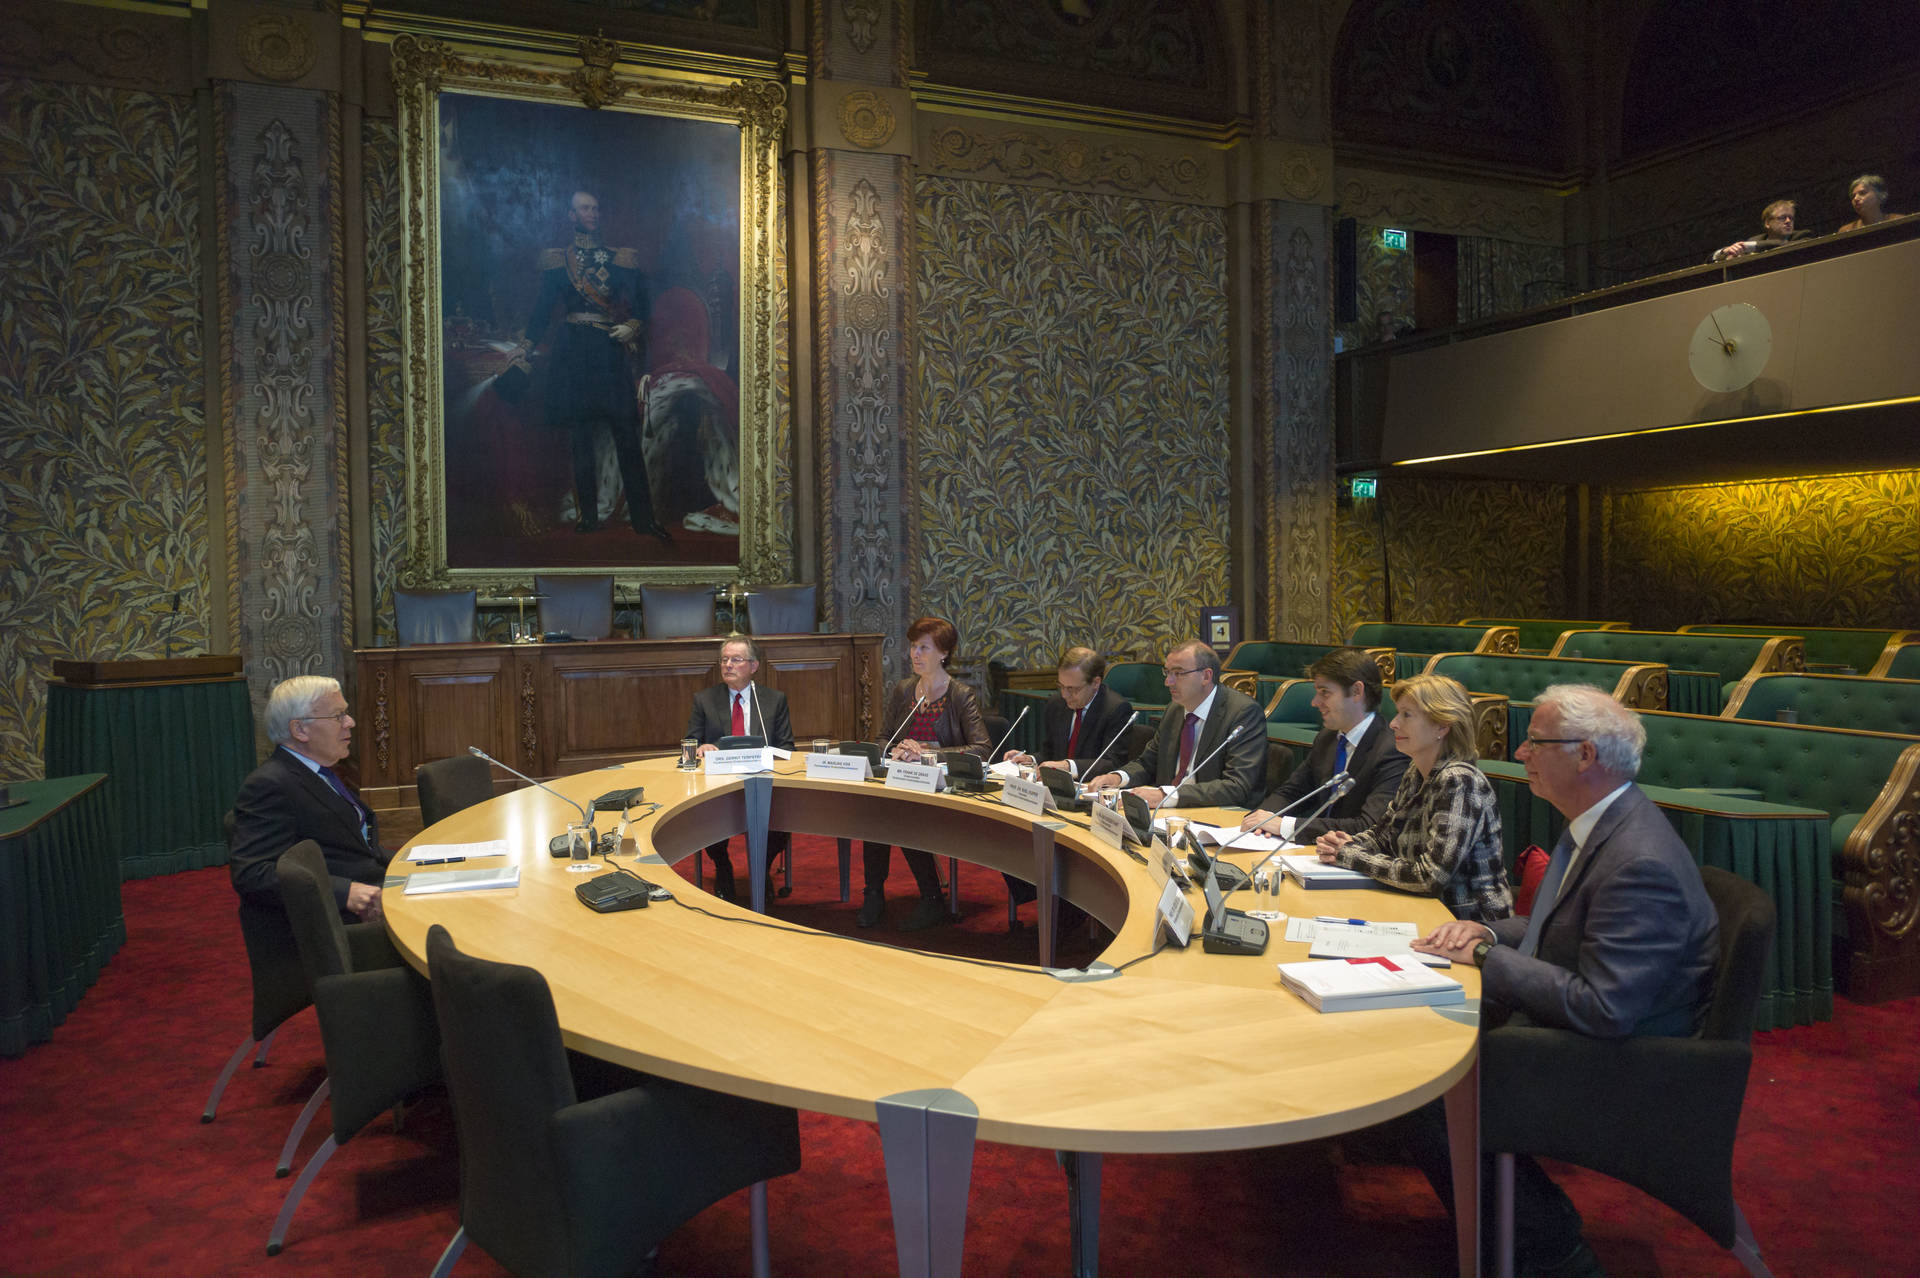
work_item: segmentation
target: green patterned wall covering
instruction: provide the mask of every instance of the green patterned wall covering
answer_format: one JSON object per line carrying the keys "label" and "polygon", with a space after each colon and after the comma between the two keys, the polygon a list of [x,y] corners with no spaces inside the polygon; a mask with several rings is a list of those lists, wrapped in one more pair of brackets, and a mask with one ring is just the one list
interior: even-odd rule
{"label": "green patterned wall covering", "polygon": [[1876,627],[1920,627],[1920,471],[1906,470],[1778,481],[1621,492],[1611,497],[1604,615],[1626,617],[1642,628],[1662,628],[1709,621]]}
{"label": "green patterned wall covering", "polygon": [[964,652],[1018,666],[1044,666],[1068,643],[1091,640],[1111,651],[1156,659],[1170,638],[1190,635],[1198,606],[1225,601],[1228,560],[1228,360],[1225,223],[1221,211],[1182,205],[923,176],[917,181],[917,472],[921,476],[916,611],[945,614],[960,628]]}
{"label": "green patterned wall covering", "polygon": [[365,240],[369,502],[375,643],[382,646],[396,643],[392,594],[407,546],[406,453],[403,388],[401,267],[402,255],[401,200],[397,128],[390,121],[368,120],[362,125]]}
{"label": "green patterned wall covering", "polygon": [[1336,512],[1333,593],[1337,638],[1344,639],[1358,622],[1384,620],[1379,513],[1384,504],[1394,600],[1393,621],[1412,624],[1450,624],[1470,615],[1563,616],[1565,584],[1566,495],[1560,488],[1504,482],[1413,477],[1392,473],[1382,477],[1378,502],[1360,502]]}
{"label": "green patterned wall covering", "polygon": [[[22,80],[0,80],[0,494],[0,782],[40,776],[46,679],[53,659],[160,657],[171,635],[181,653],[206,651],[209,595],[197,185],[200,156],[191,101],[139,92]],[[178,621],[166,611],[183,594]]]}

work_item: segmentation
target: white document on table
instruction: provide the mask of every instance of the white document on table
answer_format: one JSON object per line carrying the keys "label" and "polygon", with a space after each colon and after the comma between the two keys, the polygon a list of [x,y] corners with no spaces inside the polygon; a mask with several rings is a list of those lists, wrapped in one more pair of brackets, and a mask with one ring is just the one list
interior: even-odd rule
{"label": "white document on table", "polygon": [[490,840],[466,843],[419,844],[409,849],[406,859],[411,864],[427,865],[471,860],[487,857],[508,855],[509,849],[505,839]]}

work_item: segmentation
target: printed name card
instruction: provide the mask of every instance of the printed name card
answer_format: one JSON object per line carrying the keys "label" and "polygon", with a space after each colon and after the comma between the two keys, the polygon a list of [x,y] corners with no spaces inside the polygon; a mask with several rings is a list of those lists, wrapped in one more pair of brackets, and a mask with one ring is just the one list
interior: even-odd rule
{"label": "printed name card", "polygon": [[763,747],[729,750],[717,750],[704,756],[705,774],[709,776],[751,774],[769,770],[771,766],[771,752]]}
{"label": "printed name card", "polygon": [[1046,810],[1055,808],[1052,793],[1045,785],[1038,782],[1024,780],[1016,777],[1005,779],[1001,797],[1006,804],[1033,815],[1040,815]]}
{"label": "printed name card", "polygon": [[809,753],[806,757],[806,777],[813,780],[864,781],[870,778],[872,774],[869,762],[864,755],[845,755],[821,753]]}
{"label": "printed name card", "polygon": [[1190,943],[1194,915],[1192,909],[1182,894],[1177,882],[1169,880],[1162,892],[1157,907],[1159,921],[1164,924],[1173,940],[1183,949]]}
{"label": "printed name card", "polygon": [[1148,869],[1163,891],[1172,876],[1171,867],[1173,856],[1161,834],[1155,833],[1148,856]]}
{"label": "printed name card", "polygon": [[896,788],[931,794],[939,790],[941,771],[940,766],[904,762],[896,760],[890,764],[885,784],[889,788]]}
{"label": "printed name card", "polygon": [[1124,851],[1128,828],[1125,818],[1120,812],[1097,803],[1091,809],[1092,831],[1101,841],[1119,851]]}

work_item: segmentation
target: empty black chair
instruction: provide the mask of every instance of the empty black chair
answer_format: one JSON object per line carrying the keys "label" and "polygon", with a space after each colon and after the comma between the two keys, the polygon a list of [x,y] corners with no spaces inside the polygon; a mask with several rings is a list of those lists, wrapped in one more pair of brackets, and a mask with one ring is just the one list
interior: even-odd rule
{"label": "empty black chair", "polygon": [[312,1003],[307,982],[285,914],[242,900],[239,909],[239,920],[251,977],[253,1001],[250,1032],[223,1066],[203,1110],[201,1122],[214,1122],[223,1092],[244,1058],[258,1047],[254,1068],[262,1068],[278,1026]]}
{"label": "empty black chair", "polygon": [[652,639],[708,636],[715,633],[715,598],[710,587],[671,587],[642,585],[641,590],[642,629],[645,637]]}
{"label": "empty black chair", "polygon": [[607,574],[591,575],[535,575],[535,591],[542,597],[538,601],[539,625],[544,633],[566,633],[577,639],[605,639],[611,634],[613,617],[613,577]]}
{"label": "empty black chair", "polygon": [[419,765],[416,769],[416,784],[423,828],[465,809],[493,797],[491,764],[476,756],[464,754]]}
{"label": "empty black chair", "polygon": [[443,926],[428,930],[427,956],[459,1140],[461,1182],[460,1225],[434,1272],[444,1276],[471,1240],[515,1275],[570,1275],[580,1278],[632,1274],[668,1234],[707,1206],[750,1185],[754,1273],[767,1272],[765,1181],[801,1166],[796,1111],[593,1064],[602,1079],[616,1072],[625,1089],[585,1099],[578,1092],[546,980],[533,968],[485,961],[461,953]]}
{"label": "empty black chair", "polygon": [[[1767,1274],[1750,1228],[1733,1197],[1731,1178],[1733,1148],[1751,1061],[1751,1036],[1776,920],[1772,898],[1758,886],[1722,870],[1703,866],[1701,876],[1717,912],[1720,960],[1704,1024],[1695,1037],[1637,1037],[1603,1040],[1558,1029],[1513,1025],[1487,1032],[1481,1046],[1482,1148],[1499,1156],[1502,1217],[1511,1212],[1511,1160],[1514,1152],[1543,1155],[1591,1168],[1639,1188],[1693,1221],[1755,1274]],[[1499,1248],[1511,1270],[1511,1227],[1502,1230]]]}
{"label": "empty black chair", "polygon": [[396,590],[394,594],[396,628],[399,644],[403,646],[452,643],[469,643],[475,641],[477,626],[477,592],[473,590]]}
{"label": "empty black chair", "polygon": [[816,626],[816,608],[817,586],[805,585],[756,586],[746,600],[750,629],[756,635],[814,633]]}
{"label": "empty black chair", "polygon": [[381,928],[376,930],[377,942],[351,943],[337,908],[325,860],[317,844],[306,839],[290,848],[277,862],[278,884],[318,1017],[331,1090],[331,1134],[308,1161],[291,1187],[271,1231],[266,1252],[277,1255],[304,1193],[335,1150],[381,1113],[439,1077],[439,1040],[427,982],[403,962]]}

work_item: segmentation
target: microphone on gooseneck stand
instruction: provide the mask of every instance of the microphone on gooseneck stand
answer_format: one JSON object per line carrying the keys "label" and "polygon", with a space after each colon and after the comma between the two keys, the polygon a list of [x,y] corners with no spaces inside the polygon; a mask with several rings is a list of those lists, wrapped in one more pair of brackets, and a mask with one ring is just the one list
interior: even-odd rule
{"label": "microphone on gooseneck stand", "polygon": [[[1222,889],[1229,891],[1251,881],[1236,867],[1224,862],[1217,862],[1206,854],[1195,838],[1189,860],[1203,875],[1210,866],[1214,867]],[[1216,747],[1204,759],[1190,767],[1184,776],[1164,793],[1159,801],[1154,804],[1149,817],[1149,838],[1153,819],[1180,783],[1194,776],[1224,750],[1245,728],[1245,724],[1235,724]]]}
{"label": "microphone on gooseneck stand", "polygon": [[1222,851],[1229,850],[1240,838],[1265,831],[1270,825],[1323,791],[1336,786],[1340,788],[1324,805],[1305,820],[1296,823],[1295,830],[1300,829],[1321,815],[1331,804],[1352,787],[1353,781],[1349,772],[1343,770],[1336,773],[1325,782],[1315,787],[1273,813],[1265,820],[1240,832],[1220,847]]}
{"label": "microphone on gooseneck stand", "polygon": [[[1356,782],[1347,773],[1341,772],[1328,783],[1334,785],[1334,789],[1328,796],[1299,826],[1303,826],[1317,819],[1337,801],[1355,786]],[[1280,846],[1275,848],[1254,865],[1248,876],[1248,882],[1252,882],[1254,877],[1278,856],[1286,845],[1283,840]],[[1241,882],[1233,888],[1225,890],[1230,892],[1247,885]],[[1260,827],[1254,829],[1261,828],[1267,823],[1263,822]]]}
{"label": "microphone on gooseneck stand", "polygon": [[883,760],[888,756],[891,749],[926,701],[926,697],[922,695],[881,749],[881,756]]}
{"label": "microphone on gooseneck stand", "polygon": [[988,760],[994,760],[999,756],[1001,748],[1011,736],[1020,723],[1027,715],[1030,705],[1023,705],[1019,713],[999,742],[988,753]]}
{"label": "microphone on gooseneck stand", "polygon": [[774,744],[769,736],[767,722],[760,705],[757,694],[757,680],[750,681],[749,688],[750,697],[752,701],[754,719],[759,729],[758,734],[765,743],[770,746]]}
{"label": "microphone on gooseneck stand", "polygon": [[1083,780],[1099,775],[1098,766],[1112,749],[1119,743],[1126,733],[1140,717],[1140,711],[1135,709],[1129,718],[1100,751],[1094,755],[1084,770],[1075,769],[1075,780]]}
{"label": "microphone on gooseneck stand", "polygon": [[[582,822],[591,827],[593,823],[591,814],[586,807],[537,780],[499,761],[478,748],[469,746],[468,753],[504,770],[572,806],[580,813]],[[549,843],[549,851],[554,855],[564,855],[566,851],[566,836],[564,832]],[[554,846],[556,842],[560,845],[557,851]],[[600,839],[596,831],[596,843]]]}

